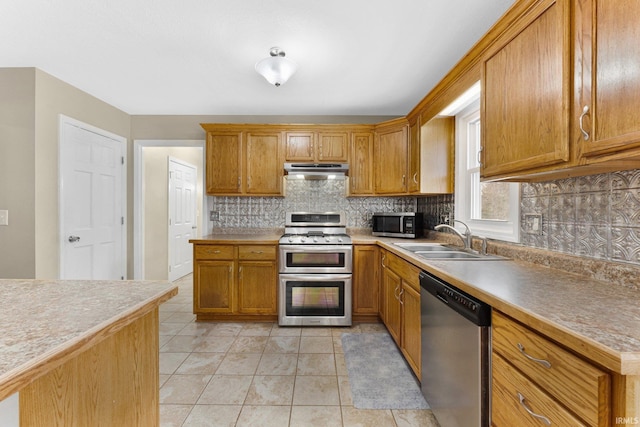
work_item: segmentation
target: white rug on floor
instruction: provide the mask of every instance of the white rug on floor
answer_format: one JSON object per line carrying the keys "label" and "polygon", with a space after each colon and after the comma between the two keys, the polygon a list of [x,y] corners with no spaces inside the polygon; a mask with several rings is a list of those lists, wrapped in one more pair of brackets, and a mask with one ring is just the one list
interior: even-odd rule
{"label": "white rug on floor", "polygon": [[343,333],[341,338],[351,389],[354,407],[361,409],[428,409],[429,407],[421,392],[419,384],[393,340],[387,333]]}

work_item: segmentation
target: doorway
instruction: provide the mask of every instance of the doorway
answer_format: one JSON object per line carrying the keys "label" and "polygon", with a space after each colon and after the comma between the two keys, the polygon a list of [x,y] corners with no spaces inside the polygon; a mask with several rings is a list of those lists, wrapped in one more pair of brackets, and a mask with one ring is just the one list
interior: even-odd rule
{"label": "doorway", "polygon": [[[197,203],[194,236],[198,237],[207,231],[207,223],[202,212],[206,205],[204,199],[204,140],[134,140],[133,151],[133,221],[133,272],[135,280],[170,280],[169,275],[170,256],[169,251],[169,182],[168,171],[169,157],[194,165],[197,169],[196,194]],[[192,253],[191,245],[187,243]]]}

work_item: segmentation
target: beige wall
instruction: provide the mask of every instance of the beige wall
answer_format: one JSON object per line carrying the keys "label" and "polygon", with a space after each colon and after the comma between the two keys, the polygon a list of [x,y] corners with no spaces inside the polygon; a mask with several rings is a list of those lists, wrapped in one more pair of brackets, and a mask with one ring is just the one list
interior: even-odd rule
{"label": "beige wall", "polygon": [[[59,115],[62,114],[116,134],[129,138],[130,128],[130,116],[100,100],[35,68],[0,68],[0,118],[0,209],[9,209],[9,226],[0,228],[0,277],[37,278],[57,278],[59,269],[58,168],[58,157]],[[129,200],[129,218],[132,210]]]}
{"label": "beige wall", "polygon": [[[58,278],[59,264],[58,172],[58,153],[59,115],[62,114],[128,139],[130,131],[130,116],[102,101],[36,68],[36,133],[35,137],[36,155],[35,159],[36,179],[35,233],[36,237],[36,278]],[[132,218],[132,197],[129,195],[127,203],[128,209],[127,218]],[[128,235],[131,236],[131,221],[127,221],[128,225]],[[132,244],[128,243],[128,254],[132,253]],[[127,270],[133,270],[130,261]],[[130,142],[128,152],[132,152]],[[127,179],[131,187],[131,179]],[[130,178],[133,173],[127,173]]]}
{"label": "beige wall", "polygon": [[203,192],[203,149],[195,147],[144,147],[142,151],[144,174],[143,180],[144,238],[144,278],[148,280],[167,280],[168,274],[168,158],[172,157],[193,165],[197,167],[197,189],[196,193],[197,205],[197,217],[196,222],[198,226],[197,235],[200,236]]}
{"label": "beige wall", "polygon": [[35,142],[35,69],[14,68],[16,69],[0,69],[0,209],[9,211],[9,226],[0,226],[0,278],[34,278],[36,269],[35,254]]}

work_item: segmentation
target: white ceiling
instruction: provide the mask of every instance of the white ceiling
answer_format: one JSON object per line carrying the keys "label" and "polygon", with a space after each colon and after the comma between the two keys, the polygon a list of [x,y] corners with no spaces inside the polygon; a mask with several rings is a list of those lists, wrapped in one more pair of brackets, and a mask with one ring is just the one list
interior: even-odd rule
{"label": "white ceiling", "polygon": [[[509,7],[512,0],[59,0],[0,0],[0,67],[36,67],[130,114],[226,115],[405,115],[420,101]],[[255,62],[267,56],[272,46],[279,46],[298,66],[298,72],[282,87],[270,86],[254,69]]]}

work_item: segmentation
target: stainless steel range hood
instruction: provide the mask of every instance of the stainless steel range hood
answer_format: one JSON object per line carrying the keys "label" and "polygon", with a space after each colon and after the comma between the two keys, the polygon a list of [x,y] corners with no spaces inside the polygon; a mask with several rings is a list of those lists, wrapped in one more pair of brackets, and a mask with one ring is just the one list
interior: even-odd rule
{"label": "stainless steel range hood", "polygon": [[292,163],[284,163],[284,168],[288,175],[288,178],[299,179],[344,179],[349,169],[348,163],[320,163],[302,162]]}

